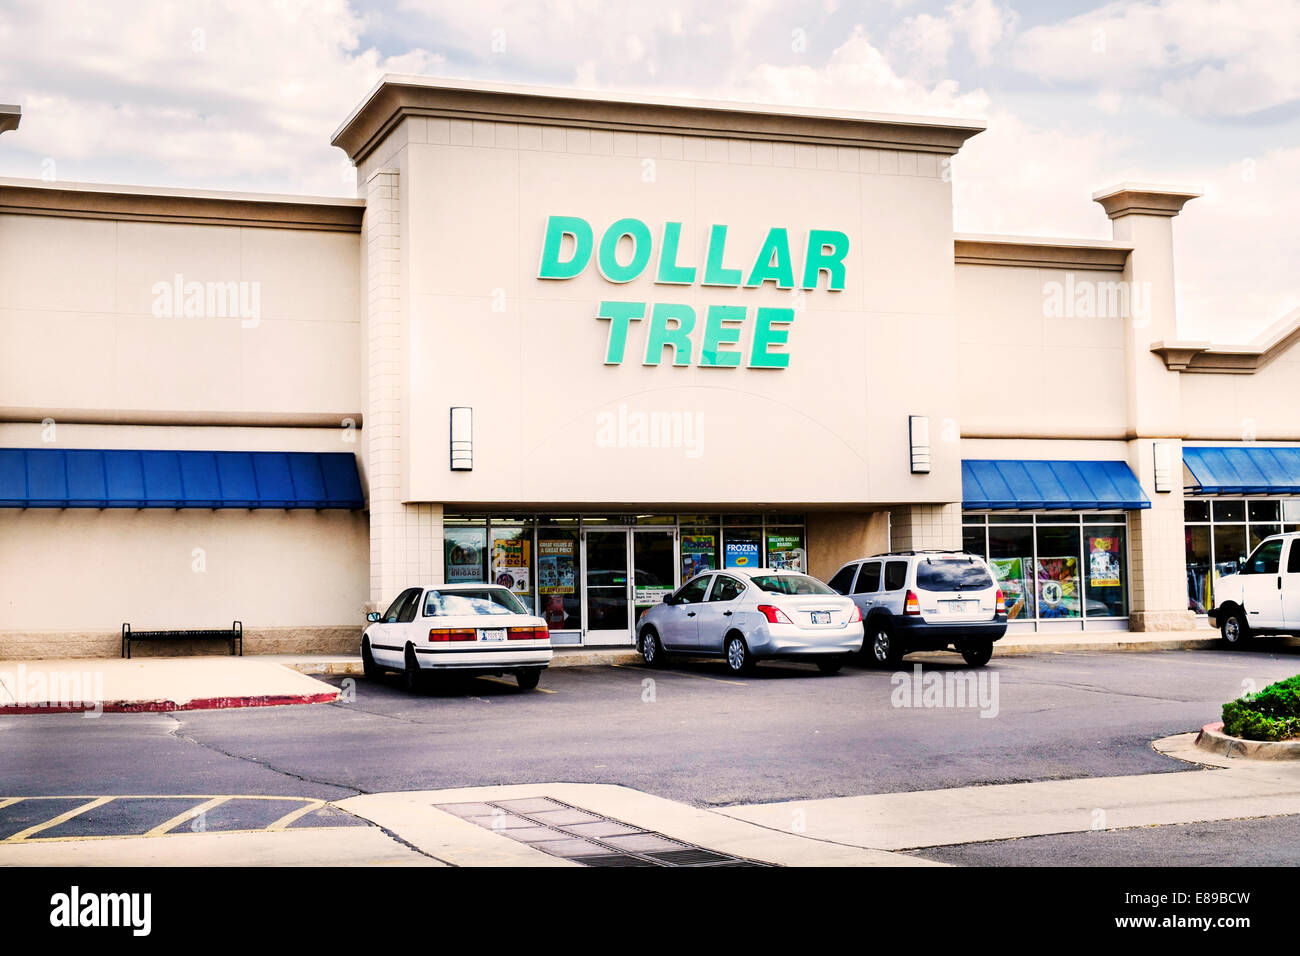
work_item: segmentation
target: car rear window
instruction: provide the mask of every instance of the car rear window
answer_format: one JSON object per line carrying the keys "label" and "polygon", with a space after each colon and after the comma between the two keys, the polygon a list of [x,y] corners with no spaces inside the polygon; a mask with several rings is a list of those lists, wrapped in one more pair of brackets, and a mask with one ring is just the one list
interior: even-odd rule
{"label": "car rear window", "polygon": [[424,616],[454,616],[522,614],[529,613],[510,591],[503,588],[486,587],[481,589],[458,589],[454,591],[429,591],[425,597]]}
{"label": "car rear window", "polygon": [[925,560],[918,563],[916,573],[916,584],[919,589],[929,591],[951,591],[984,589],[993,587],[992,578],[982,564],[962,559]]}
{"label": "car rear window", "polygon": [[823,595],[836,593],[820,581],[807,575],[795,574],[785,574],[781,575],[762,575],[751,578],[752,582],[761,590],[768,593],[792,595],[801,594],[816,594]]}

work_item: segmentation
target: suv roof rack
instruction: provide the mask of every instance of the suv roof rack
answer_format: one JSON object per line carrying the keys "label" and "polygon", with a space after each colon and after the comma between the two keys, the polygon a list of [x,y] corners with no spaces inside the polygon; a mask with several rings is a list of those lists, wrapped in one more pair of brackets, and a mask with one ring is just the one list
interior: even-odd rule
{"label": "suv roof rack", "polygon": [[921,549],[919,550],[907,550],[883,552],[872,555],[871,557],[906,556],[911,556],[931,554],[963,554],[968,553],[961,549]]}

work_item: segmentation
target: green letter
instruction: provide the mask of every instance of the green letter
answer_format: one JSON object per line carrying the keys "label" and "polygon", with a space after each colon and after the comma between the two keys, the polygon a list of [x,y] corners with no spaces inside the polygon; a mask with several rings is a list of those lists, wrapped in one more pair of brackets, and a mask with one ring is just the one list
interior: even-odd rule
{"label": "green letter", "polygon": [[[844,288],[845,276],[845,268],[842,260],[849,250],[849,240],[846,234],[838,231],[813,229],[809,234],[803,284],[805,290],[815,289],[821,271],[826,270],[829,275],[828,291],[840,291]],[[830,254],[826,252],[828,246],[831,250]]]}
{"label": "green letter", "polygon": [[784,345],[788,339],[788,328],[776,329],[772,327],[775,322],[786,326],[794,321],[794,310],[790,308],[781,308],[759,307],[757,311],[757,321],[748,368],[784,368],[789,366],[789,353],[771,353],[767,350],[773,345]]}
{"label": "green letter", "polygon": [[[548,222],[542,252],[538,277],[545,279],[566,279],[576,277],[585,269],[591,256],[593,245],[593,233],[590,225],[582,217],[550,216]],[[565,234],[574,236],[575,243],[574,256],[567,262],[559,262],[559,255]]]}
{"label": "green letter", "polygon": [[[639,276],[646,266],[651,256],[651,237],[648,227],[638,219],[626,218],[613,223],[603,235],[598,252],[598,266],[603,276],[610,281],[618,283],[628,282]],[[624,235],[633,237],[634,249],[632,258],[627,266],[619,265],[616,254],[618,244]]]}
{"label": "green letter", "polygon": [[666,222],[665,224],[657,277],[655,281],[660,284],[692,285],[695,281],[696,271],[694,267],[678,266],[676,262],[678,251],[682,224],[678,222]]}
{"label": "green letter", "polygon": [[793,287],[793,268],[789,248],[787,229],[783,228],[774,228],[769,231],[745,287],[757,287],[766,281],[775,281],[779,289],[789,289]]}
{"label": "green letter", "polygon": [[740,362],[740,352],[719,349],[720,344],[735,343],[739,341],[740,325],[724,326],[725,322],[741,323],[746,318],[746,308],[742,306],[712,305],[708,308],[700,362],[702,367],[737,367]]}
{"label": "green letter", "polygon": [[630,322],[644,318],[646,303],[639,302],[603,301],[599,307],[597,319],[611,321],[605,365],[618,365],[623,362],[628,330]]}
{"label": "green letter", "polygon": [[722,264],[728,226],[715,224],[711,228],[703,285],[735,287],[740,286],[742,278],[741,270],[724,268]]}
{"label": "green letter", "polygon": [[[647,335],[647,346],[644,364],[648,366],[659,366],[663,348],[670,345],[674,351],[673,366],[688,366],[691,362],[691,343],[689,335],[695,325],[695,314],[692,307],[682,304],[656,303],[652,312],[651,325]],[[669,320],[677,321],[677,325],[671,328],[667,325]]]}

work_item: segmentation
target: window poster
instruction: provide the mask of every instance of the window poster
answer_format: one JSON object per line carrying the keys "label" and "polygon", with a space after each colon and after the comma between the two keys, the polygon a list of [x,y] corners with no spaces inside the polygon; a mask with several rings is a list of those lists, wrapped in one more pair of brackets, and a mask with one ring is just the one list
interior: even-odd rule
{"label": "window poster", "polygon": [[725,568],[756,568],[761,566],[760,559],[760,545],[758,541],[744,540],[728,540],[725,545]]}
{"label": "window poster", "polygon": [[529,577],[530,541],[520,538],[495,538],[493,544],[493,582],[519,594],[529,594],[531,589]]}
{"label": "window poster", "polygon": [[1004,592],[1004,596],[1008,620],[1032,616],[1032,608],[1027,606],[1027,599],[1032,592],[1026,573],[1029,563],[1029,559],[1015,558],[990,558],[987,563],[994,572],[1000,589]]}
{"label": "window poster", "polygon": [[697,574],[716,569],[716,556],[717,538],[716,534],[681,534],[682,582]]}
{"label": "window poster", "polygon": [[769,534],[767,538],[767,566],[776,569],[803,571],[804,567],[804,552],[802,546],[802,534]]}
{"label": "window poster", "polygon": [[1121,573],[1120,566],[1119,541],[1118,537],[1089,537],[1089,584],[1094,587],[1118,587],[1121,583],[1120,577]]}
{"label": "window poster", "polygon": [[1058,558],[1044,558],[1039,560],[1037,578],[1038,586],[1039,618],[1079,617],[1081,612],[1079,599],[1078,558],[1071,556]]}
{"label": "window poster", "polygon": [[577,541],[564,539],[554,540],[541,539],[538,543],[538,558],[539,592],[544,595],[575,594],[576,557]]}
{"label": "window poster", "polygon": [[483,529],[467,528],[448,528],[444,534],[446,553],[447,583],[483,583],[483,560],[487,533]]}

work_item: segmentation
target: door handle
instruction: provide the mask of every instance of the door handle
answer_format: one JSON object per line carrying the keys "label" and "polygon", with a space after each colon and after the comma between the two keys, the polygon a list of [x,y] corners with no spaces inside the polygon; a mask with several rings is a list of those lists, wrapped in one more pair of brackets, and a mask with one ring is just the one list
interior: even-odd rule
{"label": "door handle", "polygon": [[725,612],[723,612],[723,616],[732,616],[733,612],[729,610]]}
{"label": "door handle", "polygon": [[696,616],[696,612],[687,612],[687,617],[692,617]]}

